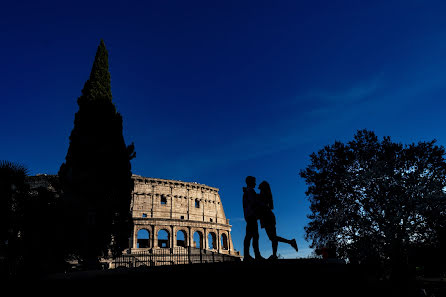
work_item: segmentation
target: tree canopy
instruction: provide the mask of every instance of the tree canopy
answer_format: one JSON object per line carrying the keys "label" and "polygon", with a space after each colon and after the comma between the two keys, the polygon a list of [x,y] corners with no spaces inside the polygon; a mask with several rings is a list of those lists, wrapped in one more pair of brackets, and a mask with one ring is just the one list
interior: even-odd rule
{"label": "tree canopy", "polygon": [[394,142],[389,137],[385,137],[380,141],[373,131],[362,130],[357,132],[352,141],[345,143],[337,141],[333,144],[327,146],[310,156],[311,162],[308,167],[300,172],[300,176],[305,179],[308,186],[306,193],[309,199],[311,212],[308,216],[310,222],[305,228],[307,240],[311,240],[313,248],[335,243],[340,257],[356,261],[364,261],[372,257],[381,260],[402,258],[410,247],[422,245],[436,246],[439,242],[439,235],[445,227],[446,209],[445,189],[446,185],[446,163],[444,159],[445,151],[443,147],[436,144],[436,140],[414,143],[407,145]]}

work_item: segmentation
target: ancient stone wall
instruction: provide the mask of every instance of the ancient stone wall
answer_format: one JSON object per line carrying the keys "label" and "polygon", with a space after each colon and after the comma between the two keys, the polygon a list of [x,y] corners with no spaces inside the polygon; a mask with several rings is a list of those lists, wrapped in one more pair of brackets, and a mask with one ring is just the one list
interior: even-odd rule
{"label": "ancient stone wall", "polygon": [[[155,248],[173,248],[179,246],[186,247],[190,246],[235,255],[240,255],[233,247],[231,235],[231,226],[226,218],[217,188],[195,183],[144,177],[133,174],[134,188],[132,202],[132,210],[134,225],[134,230],[131,242],[131,252]],[[165,237],[158,237],[161,231]]]}
{"label": "ancient stone wall", "polygon": [[[239,256],[239,252],[234,249],[231,234],[231,226],[225,215],[221,199],[218,193],[219,189],[196,183],[154,178],[148,178],[133,174],[134,186],[131,205],[134,227],[130,240],[128,252],[151,250],[160,248],[193,247],[230,255]],[[39,187],[44,187],[51,191],[58,192],[52,185],[57,182],[57,176],[43,174],[29,177],[28,182],[33,190]]]}

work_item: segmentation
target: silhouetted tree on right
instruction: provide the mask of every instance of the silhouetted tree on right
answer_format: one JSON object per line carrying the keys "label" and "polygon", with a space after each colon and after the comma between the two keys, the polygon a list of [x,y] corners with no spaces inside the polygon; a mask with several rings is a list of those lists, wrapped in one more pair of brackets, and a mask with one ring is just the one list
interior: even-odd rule
{"label": "silhouetted tree on right", "polygon": [[299,173],[309,186],[306,193],[309,198],[311,213],[308,217],[310,221],[305,229],[307,239],[312,240],[312,247],[320,247],[335,241],[338,256],[359,262],[391,260],[394,275],[399,274],[406,263],[408,248],[416,246],[438,246],[446,225],[446,172],[445,151],[443,147],[436,145],[436,140],[405,145],[391,141],[390,137],[385,137],[380,141],[373,131],[361,130],[356,133],[353,140],[347,143],[337,141],[312,154],[310,165]]}

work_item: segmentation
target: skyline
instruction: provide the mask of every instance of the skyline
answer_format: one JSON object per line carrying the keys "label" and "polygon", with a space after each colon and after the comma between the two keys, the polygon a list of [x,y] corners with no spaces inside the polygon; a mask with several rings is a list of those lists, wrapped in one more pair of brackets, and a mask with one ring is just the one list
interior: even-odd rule
{"label": "skyline", "polygon": [[[278,235],[297,239],[300,252],[296,254],[291,248],[279,244],[279,255],[293,258],[309,255],[308,243],[303,239],[309,204],[305,196],[306,185],[298,173],[308,165],[310,154],[336,141],[350,141],[358,129],[371,129],[381,138],[388,135],[395,141],[406,143],[437,139],[439,145],[445,145],[444,116],[446,85],[445,69],[446,35],[445,5],[441,2],[395,1],[370,5],[348,1],[335,3],[321,2],[230,2],[221,3],[197,2],[193,4],[174,2],[130,3],[126,6],[111,2],[92,5],[52,3],[8,3],[1,14],[0,81],[2,107],[0,111],[1,159],[18,162],[28,167],[32,175],[40,173],[56,174],[66,155],[75,113],[78,109],[76,101],[89,74],[99,40],[104,39],[109,55],[113,100],[123,119],[125,142],[135,142],[136,158],[132,160],[132,173],[142,176],[196,182],[219,188],[226,216],[230,221],[235,248],[242,253],[244,226],[242,203],[242,189],[246,175],[256,176],[258,185],[263,179],[270,182],[274,199]],[[265,232],[260,230],[260,245],[263,255],[269,256],[271,248]]]}

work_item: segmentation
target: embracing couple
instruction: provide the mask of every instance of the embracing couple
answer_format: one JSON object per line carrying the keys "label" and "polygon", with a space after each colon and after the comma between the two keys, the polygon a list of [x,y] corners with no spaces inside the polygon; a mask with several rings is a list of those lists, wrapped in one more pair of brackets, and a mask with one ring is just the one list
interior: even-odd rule
{"label": "embracing couple", "polygon": [[258,195],[255,191],[256,181],[255,177],[249,176],[245,179],[247,187],[243,187],[243,203],[244,215],[246,222],[246,233],[244,241],[244,261],[249,261],[254,259],[249,254],[251,239],[254,242],[252,243],[256,260],[264,260],[259,251],[259,237],[257,220],[260,220],[261,228],[264,228],[268,236],[272,243],[273,254],[268,259],[277,259],[277,252],[278,242],[288,243],[298,252],[298,248],[295,239],[290,240],[277,236],[276,231],[276,221],[274,213],[272,212],[273,206],[273,202],[271,190],[269,184],[264,180],[259,186],[260,193]]}

